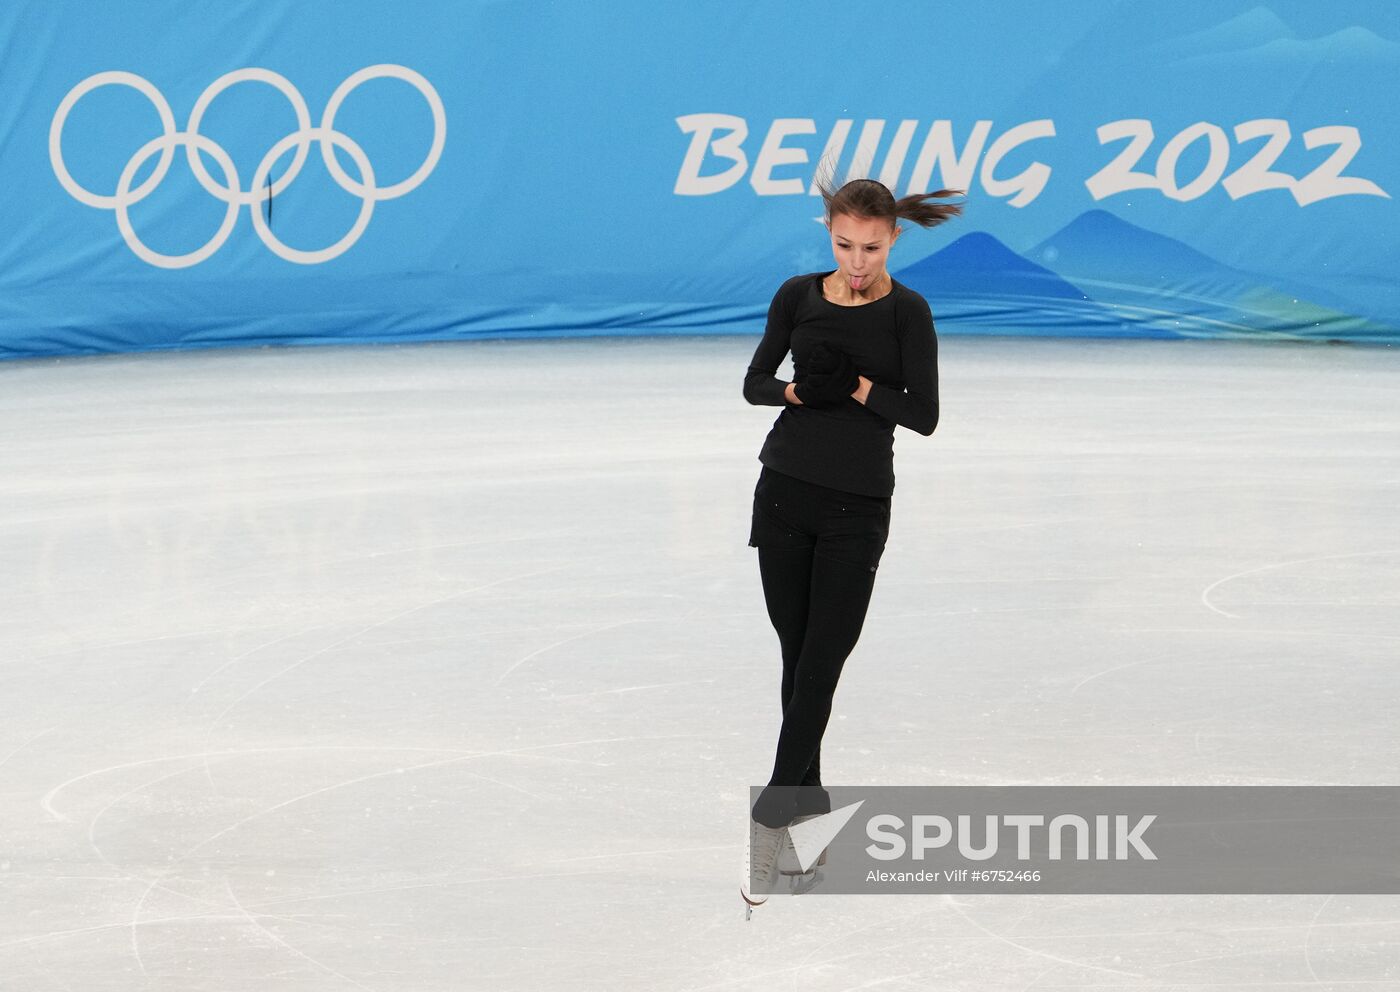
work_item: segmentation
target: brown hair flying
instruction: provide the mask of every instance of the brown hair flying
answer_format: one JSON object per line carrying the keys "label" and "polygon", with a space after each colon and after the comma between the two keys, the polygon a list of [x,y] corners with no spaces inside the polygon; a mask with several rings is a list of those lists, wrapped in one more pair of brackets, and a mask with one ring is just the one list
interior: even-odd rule
{"label": "brown hair flying", "polygon": [[845,214],[874,219],[887,219],[893,230],[898,218],[905,218],[923,227],[932,227],[962,213],[963,204],[943,204],[928,202],[931,198],[944,198],[963,195],[965,191],[948,189],[910,195],[896,199],[888,187],[874,179],[853,179],[837,189],[828,177],[820,176],[814,181],[824,200],[828,225],[838,215]]}

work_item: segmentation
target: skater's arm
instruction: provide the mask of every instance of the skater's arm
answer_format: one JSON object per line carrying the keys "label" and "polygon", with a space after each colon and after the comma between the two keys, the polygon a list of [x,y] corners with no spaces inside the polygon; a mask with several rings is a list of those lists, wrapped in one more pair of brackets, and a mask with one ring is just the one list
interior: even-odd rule
{"label": "skater's arm", "polygon": [[778,378],[774,374],[789,351],[792,326],[790,306],[791,295],[788,291],[794,282],[791,278],[776,292],[770,305],[765,331],[748,368],[743,387],[743,397],[752,405],[782,406],[797,402],[792,383]]}
{"label": "skater's arm", "polygon": [[900,314],[900,336],[901,358],[906,388],[902,390],[863,379],[854,397],[882,416],[925,436],[933,434],[939,419],[937,352],[936,336],[932,316],[926,301],[919,297],[917,305],[903,308]]}

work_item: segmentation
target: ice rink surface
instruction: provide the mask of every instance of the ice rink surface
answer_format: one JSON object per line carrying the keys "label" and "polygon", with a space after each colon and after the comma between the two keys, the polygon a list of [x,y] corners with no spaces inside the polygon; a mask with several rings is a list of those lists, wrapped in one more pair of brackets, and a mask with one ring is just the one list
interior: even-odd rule
{"label": "ice rink surface", "polygon": [[[0,988],[6,992],[380,992],[698,990],[1400,989],[1400,896],[776,896],[746,923],[737,891],[748,787],[766,781],[779,723],[779,659],[746,534],[759,448],[778,408],[748,406],[739,391],[757,337],[515,341],[235,350],[8,361],[0,376]],[[942,337],[942,421],[929,439],[898,428],[893,524],[863,636],[845,669],[822,754],[828,784],[1400,784],[1400,349],[1202,342]]]}

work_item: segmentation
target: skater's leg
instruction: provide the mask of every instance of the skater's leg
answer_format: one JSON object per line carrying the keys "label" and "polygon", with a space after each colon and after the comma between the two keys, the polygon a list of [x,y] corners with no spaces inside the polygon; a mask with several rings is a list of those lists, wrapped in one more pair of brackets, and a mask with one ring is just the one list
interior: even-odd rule
{"label": "skater's leg", "polygon": [[817,556],[813,560],[807,625],[794,676],[793,693],[785,709],[772,778],[754,808],[754,817],[769,826],[785,825],[796,812],[796,787],[803,782],[818,755],[820,743],[828,721],[835,690],[844,663],[859,638],[873,590],[875,572],[869,567]]}
{"label": "skater's leg", "polygon": [[[779,638],[783,667],[781,682],[782,711],[785,715],[795,687],[798,663],[805,638],[810,608],[810,592],[813,555],[809,548],[759,548],[758,553],[761,579],[768,615]],[[810,787],[820,787],[820,750],[819,746],[799,784]]]}
{"label": "skater's leg", "polygon": [[781,702],[784,711],[791,697],[796,677],[797,666],[806,634],[813,557],[811,548],[759,547],[758,552],[760,574],[768,616],[779,638],[783,667],[781,683]]}

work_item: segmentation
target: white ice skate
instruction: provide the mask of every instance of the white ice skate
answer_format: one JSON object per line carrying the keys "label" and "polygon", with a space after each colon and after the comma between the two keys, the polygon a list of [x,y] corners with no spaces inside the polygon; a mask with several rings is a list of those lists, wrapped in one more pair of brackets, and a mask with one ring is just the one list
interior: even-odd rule
{"label": "white ice skate", "polygon": [[[827,862],[827,849],[823,849],[815,863],[804,870],[800,863],[790,834],[785,833],[784,840],[779,856],[778,867],[780,874],[784,876],[808,876],[812,875]],[[794,826],[825,814],[805,814],[795,818],[790,826]]]}
{"label": "white ice skate", "polygon": [[772,886],[778,875],[778,858],[787,836],[786,828],[770,828],[750,818],[749,840],[746,849],[740,891],[746,905],[746,920],[751,914],[752,908],[766,902],[772,891]]}

